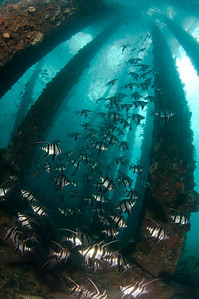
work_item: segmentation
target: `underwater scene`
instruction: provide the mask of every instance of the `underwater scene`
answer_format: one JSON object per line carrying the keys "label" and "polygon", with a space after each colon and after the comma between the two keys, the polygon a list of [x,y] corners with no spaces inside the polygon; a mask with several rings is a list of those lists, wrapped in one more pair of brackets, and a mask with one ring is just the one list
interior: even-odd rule
{"label": "underwater scene", "polygon": [[159,299],[199,299],[199,237],[198,233],[199,213],[199,104],[198,97],[199,75],[199,0],[56,0],[0,0],[0,228],[0,298],[49,299],[81,298],[106,299],[154,298]]}

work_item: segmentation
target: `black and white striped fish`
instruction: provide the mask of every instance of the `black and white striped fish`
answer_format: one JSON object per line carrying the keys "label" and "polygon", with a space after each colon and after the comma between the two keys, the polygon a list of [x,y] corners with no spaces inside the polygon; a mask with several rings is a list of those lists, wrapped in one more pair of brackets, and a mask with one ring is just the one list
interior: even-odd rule
{"label": "black and white striped fish", "polygon": [[66,278],[74,284],[74,286],[70,288],[69,289],[70,293],[71,293],[78,297],[79,298],[96,299],[106,299],[108,298],[106,292],[106,290],[101,294],[99,290],[92,280],[88,277],[87,278],[92,284],[94,286],[95,290],[96,291],[92,292],[88,290],[83,287],[81,287],[74,281],[66,275],[65,274],[65,278]]}
{"label": "black and white striped fish", "polygon": [[103,229],[102,228],[102,233],[106,234],[108,236],[106,237],[116,238],[116,237],[119,232],[119,230],[113,227],[109,226],[107,227]]}
{"label": "black and white striped fish", "polygon": [[172,211],[172,215],[171,213],[170,217],[174,223],[184,225],[189,224],[190,222],[186,216],[182,213],[172,208],[170,208]]}
{"label": "black and white striped fish", "polygon": [[108,255],[110,256],[105,257],[105,261],[110,265],[107,266],[112,267],[117,267],[119,272],[123,272],[131,268],[131,266],[127,261],[121,254],[116,252],[117,253],[113,252],[113,255]]}
{"label": "black and white striped fish", "polygon": [[114,222],[117,226],[119,228],[126,228],[127,226],[127,224],[123,216],[121,215],[118,215],[114,216],[110,216],[112,220],[112,222]]}
{"label": "black and white striped fish", "polygon": [[109,255],[110,252],[108,251],[106,247],[111,244],[119,240],[115,240],[108,243],[102,244],[103,241],[90,246],[85,249],[79,250],[80,253],[85,257],[86,263],[90,260],[89,259],[93,260],[97,259],[98,260],[103,260],[104,256]]}
{"label": "black and white striped fish", "polygon": [[49,257],[53,257],[47,261],[42,267],[43,268],[47,267],[48,268],[56,267],[60,262],[62,262],[66,263],[70,255],[70,252],[68,248],[66,247],[61,246],[60,244],[54,241],[50,241],[55,245],[55,249],[50,249]]}
{"label": "black and white striped fish", "polygon": [[34,142],[34,144],[46,144],[45,146],[41,146],[41,150],[46,152],[46,156],[45,154],[44,158],[50,155],[52,155],[52,159],[54,160],[61,152],[62,154],[62,151],[58,144],[57,143],[45,142]]}
{"label": "black and white striped fish", "polygon": [[32,227],[31,223],[34,221],[28,216],[22,214],[18,212],[18,217],[17,222],[19,222],[22,226],[23,227],[27,227],[25,228],[31,229]]}
{"label": "black and white striped fish", "polygon": [[130,88],[130,90],[134,90],[132,89],[139,84],[136,83],[129,83],[120,88],[125,89]]}
{"label": "black and white striped fish", "polygon": [[127,198],[128,199],[124,199],[119,202],[119,207],[116,209],[120,209],[120,212],[123,213],[123,212],[128,214],[129,216],[131,212],[131,208],[136,204],[136,201],[135,200],[131,201],[131,200]]}
{"label": "black and white striped fish", "polygon": [[55,244],[56,247],[55,250],[51,250],[50,254],[48,255],[51,256],[56,257],[58,262],[62,261],[66,262],[70,254],[69,249],[66,247],[61,246],[60,244],[54,241],[51,241],[51,243]]}
{"label": "black and white striped fish", "polygon": [[11,226],[13,227],[9,227],[5,228],[6,233],[4,238],[6,241],[9,237],[13,242],[14,244],[19,240],[19,236],[24,233],[20,232],[22,231],[19,231],[17,226]]}
{"label": "black and white striped fish", "polygon": [[132,72],[127,73],[134,79],[137,81],[140,76],[138,73]]}
{"label": "black and white striped fish", "polygon": [[61,174],[56,177],[55,178],[55,185],[57,186],[58,190],[61,190],[66,186],[70,184],[69,180],[65,174]]}
{"label": "black and white striped fish", "polygon": [[128,162],[128,160],[126,156],[122,156],[117,158],[116,157],[113,161],[113,164],[119,165],[117,164],[126,165]]}
{"label": "black and white striped fish", "polygon": [[29,234],[28,233],[27,239],[23,241],[28,242],[29,241],[34,244],[39,243],[41,239],[36,233],[32,232]]}
{"label": "black and white striped fish", "polygon": [[131,186],[133,182],[133,181],[130,177],[125,175],[124,173],[120,171],[120,174],[122,175],[119,175],[118,180],[118,184],[123,186],[126,187]]}
{"label": "black and white striped fish", "polygon": [[22,197],[26,199],[30,202],[35,201],[33,202],[38,202],[38,201],[35,197],[32,191],[28,190],[21,190],[22,196]]}
{"label": "black and white striped fish", "polygon": [[143,116],[139,114],[134,114],[134,113],[128,116],[132,117],[132,121],[133,120],[139,125],[141,121],[142,120],[146,118],[144,117]]}
{"label": "black and white striped fish", "polygon": [[26,241],[24,240],[17,240],[17,242],[15,244],[15,252],[19,251],[24,254],[24,253],[29,252],[33,252],[34,248],[32,247],[27,246]]}
{"label": "black and white striped fish", "polygon": [[165,110],[161,110],[157,112],[153,112],[152,115],[153,115],[160,119],[165,119],[163,120],[167,121],[172,117],[174,116],[174,113],[170,111]]}
{"label": "black and white striped fish", "polygon": [[142,111],[144,108],[148,103],[149,102],[138,100],[140,101],[135,101],[134,100],[133,105],[137,108],[141,107]]}
{"label": "black and white striped fish", "polygon": [[126,195],[124,199],[128,198],[128,199],[132,201],[136,201],[138,198],[137,194],[136,193],[132,188],[131,190],[127,191]]}
{"label": "black and white striped fish", "polygon": [[101,183],[105,188],[104,192],[111,191],[115,191],[115,186],[113,180],[114,179],[112,179],[108,176],[104,178],[102,177],[100,177],[101,181],[102,181]]}
{"label": "black and white striped fish", "polygon": [[68,136],[74,138],[75,140],[75,141],[81,137],[82,135],[82,134],[78,132],[76,132],[68,134]]}
{"label": "black and white striped fish", "polygon": [[105,202],[105,199],[103,195],[99,193],[97,194],[92,194],[92,195],[95,199],[95,201],[100,202]]}
{"label": "black and white striped fish", "polygon": [[7,188],[2,184],[0,187],[0,198],[3,199],[5,198],[7,194],[10,189],[11,188]]}
{"label": "black and white striped fish", "polygon": [[122,141],[118,144],[119,148],[122,148],[124,150],[122,151],[127,150],[128,150],[129,146],[129,143],[124,141]]}
{"label": "black and white striped fish", "polygon": [[140,174],[143,170],[142,166],[140,164],[134,165],[136,164],[133,164],[129,166],[129,170],[133,170],[133,173],[137,173]]}
{"label": "black and white striped fish", "polygon": [[158,279],[154,279],[148,282],[144,283],[145,278],[143,279],[139,281],[139,280],[133,284],[124,287],[120,286],[120,288],[123,294],[122,299],[125,298],[130,298],[131,296],[136,299],[140,296],[149,292],[146,288],[148,285],[157,280],[160,280]]}
{"label": "black and white striped fish", "polygon": [[123,54],[125,49],[131,46],[131,44],[127,43],[129,44],[126,44],[122,45],[122,54]]}
{"label": "black and white striped fish", "polygon": [[135,93],[131,94],[131,97],[136,101],[140,99],[141,97],[142,99],[142,95],[141,95],[137,92],[133,92]]}
{"label": "black and white striped fish", "polygon": [[0,200],[5,200],[5,198],[7,195],[7,194],[11,189],[11,183],[15,181],[16,179],[16,177],[14,176],[10,176],[8,180],[4,181],[0,186]]}
{"label": "black and white striped fish", "polygon": [[73,246],[73,247],[80,246],[86,246],[90,245],[91,241],[89,237],[84,233],[79,231],[73,231],[69,229],[63,228],[59,229],[61,230],[70,232],[74,235],[71,237],[66,237],[66,239],[64,240],[72,242]]}
{"label": "black and white striped fish", "polygon": [[152,220],[154,222],[154,226],[147,226],[146,229],[150,232],[150,236],[155,238],[159,240],[157,241],[165,240],[169,239],[169,237],[167,233],[165,228],[162,226],[158,224],[152,219],[149,220]]}
{"label": "black and white striped fish", "polygon": [[98,141],[93,144],[94,148],[97,148],[95,149],[99,150],[99,154],[103,151],[108,150],[108,147],[104,142]]}
{"label": "black and white striped fish", "polygon": [[113,86],[118,80],[119,79],[114,79],[110,81],[105,85],[107,86],[112,85]]}
{"label": "black and white striped fish", "polygon": [[139,58],[132,58],[128,60],[128,64],[129,63],[132,65],[136,65],[141,61],[143,60]]}
{"label": "black and white striped fish", "polygon": [[80,114],[82,116],[83,115],[86,119],[87,117],[92,111],[88,109],[84,109],[76,112],[78,113],[76,114]]}
{"label": "black and white striped fish", "polygon": [[81,126],[85,129],[83,130],[87,130],[91,129],[92,126],[88,123],[82,123]]}
{"label": "black and white striped fish", "polygon": [[108,145],[112,145],[118,143],[118,139],[112,134],[110,133],[106,133],[105,132],[104,137],[107,141],[109,141]]}
{"label": "black and white striped fish", "polygon": [[103,225],[108,226],[110,225],[110,223],[107,217],[102,215],[100,214],[102,213],[98,214],[97,215],[99,219],[99,220]]}
{"label": "black and white striped fish", "polygon": [[30,207],[31,206],[33,210],[35,215],[42,216],[47,216],[47,214],[45,208],[44,208],[41,206],[37,204],[30,203]]}

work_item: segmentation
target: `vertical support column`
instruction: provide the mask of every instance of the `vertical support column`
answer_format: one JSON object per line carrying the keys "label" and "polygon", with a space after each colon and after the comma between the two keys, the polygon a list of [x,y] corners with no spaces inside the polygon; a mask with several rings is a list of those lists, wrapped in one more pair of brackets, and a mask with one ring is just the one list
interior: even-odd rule
{"label": "vertical support column", "polygon": [[[156,102],[155,107],[156,112],[163,111],[167,112],[170,111],[175,114],[168,120],[159,118],[154,116],[154,124],[149,172],[149,178],[150,186],[145,195],[145,209],[143,210],[144,220],[141,232],[142,234],[136,248],[136,252],[133,256],[139,264],[149,272],[156,276],[160,275],[165,276],[172,275],[175,270],[182,248],[187,229],[172,222],[169,216],[171,213],[170,207],[182,212],[189,216],[197,199],[193,190],[194,186],[193,176],[194,166],[193,156],[192,133],[190,126],[190,121],[191,113],[189,112],[181,81],[180,80],[169,48],[160,30],[154,24],[152,28],[154,64],[156,71],[154,85]],[[146,229],[147,225],[155,228],[155,223],[148,218],[155,220],[161,227],[164,227],[169,237],[167,240],[160,240],[150,237],[150,232]]]}

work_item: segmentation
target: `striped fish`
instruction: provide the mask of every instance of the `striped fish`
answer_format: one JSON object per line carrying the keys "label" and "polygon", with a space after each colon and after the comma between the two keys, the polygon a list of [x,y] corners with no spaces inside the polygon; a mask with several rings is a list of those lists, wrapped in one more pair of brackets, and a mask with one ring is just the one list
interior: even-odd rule
{"label": "striped fish", "polygon": [[55,250],[51,250],[49,257],[50,256],[56,257],[58,262],[62,261],[66,262],[70,254],[69,249],[67,247],[63,247],[58,243],[54,241],[51,241],[51,243],[55,244],[56,248]]}
{"label": "striped fish", "polygon": [[121,210],[120,211],[122,214],[123,212],[128,214],[129,216],[131,212],[131,209],[136,203],[135,199],[134,201],[131,201],[131,200],[127,198],[128,199],[124,199],[119,202],[119,207],[116,208]]}
{"label": "striped fish", "polygon": [[108,176],[104,178],[102,177],[100,177],[101,181],[102,181],[101,183],[105,188],[104,192],[111,191],[115,191],[115,186],[113,180]]}
{"label": "striped fish", "polygon": [[46,152],[46,156],[45,154],[44,158],[50,155],[52,155],[52,159],[54,160],[61,152],[62,154],[62,151],[58,144],[57,143],[45,142],[34,142],[34,144],[46,144],[45,146],[41,146],[41,150]]}
{"label": "striped fish", "polygon": [[42,216],[47,216],[47,215],[44,208],[41,206],[37,204],[38,205],[32,204],[29,205],[31,206],[33,210],[35,215]]}
{"label": "striped fish", "polygon": [[147,231],[148,229],[152,238],[153,237],[157,239],[159,240],[157,241],[169,239],[169,237],[167,233],[165,228],[162,226],[156,223],[154,220],[150,219],[151,220],[153,221],[155,225],[153,227],[149,226],[146,227]]}
{"label": "striped fish", "polygon": [[2,185],[0,187],[0,198],[4,198],[7,194],[10,189],[11,188],[7,188]]}
{"label": "striped fish", "polygon": [[87,109],[83,109],[83,110],[78,111],[75,113],[82,115],[86,118],[87,118],[87,117],[92,111]]}
{"label": "striped fish", "polygon": [[129,170],[133,170],[133,173],[137,173],[140,174],[143,170],[142,166],[140,164],[134,165],[136,164],[133,164],[129,166]]}
{"label": "striped fish", "polygon": [[174,223],[184,225],[191,223],[189,221],[184,214],[172,208],[170,208],[173,212],[170,216],[170,217]]}
{"label": "striped fish", "polygon": [[127,261],[121,254],[117,253],[115,254],[114,252],[114,255],[112,255],[105,257],[106,262],[110,265],[107,267],[113,267],[118,268],[119,273],[120,272],[123,272],[129,269],[130,267],[131,269],[131,266]]}
{"label": "striped fish", "polygon": [[108,298],[106,292],[106,290],[101,294],[99,290],[92,280],[88,277],[87,278],[91,283],[94,286],[95,290],[94,292],[90,292],[90,291],[84,288],[79,286],[77,283],[67,276],[65,274],[65,278],[66,278],[74,284],[74,286],[70,288],[69,289],[70,293],[72,293],[78,297],[79,298],[96,299],[106,299]]}
{"label": "striped fish", "polygon": [[120,286],[120,288],[123,294],[122,299],[125,298],[130,298],[131,296],[136,299],[140,296],[149,292],[146,288],[148,285],[157,280],[160,280],[158,279],[154,279],[146,283],[144,283],[145,278],[141,280],[139,282],[139,280],[133,284],[129,285],[125,287]]}
{"label": "striped fish", "polygon": [[[0,200],[5,200],[5,196],[6,197],[8,192],[10,191],[11,187],[11,185],[10,184],[15,181],[16,181],[16,177],[14,176],[10,176],[9,179],[3,182],[1,186],[0,184]],[[9,187],[4,186],[7,184],[9,184]]]}
{"label": "striped fish", "polygon": [[22,197],[26,199],[30,202],[35,201],[33,202],[38,202],[38,201],[35,197],[32,191],[28,190],[22,190],[24,189],[21,190],[22,196]]}
{"label": "striped fish", "polygon": [[34,221],[28,216],[26,216],[18,212],[18,217],[17,222],[21,223],[22,227],[25,227],[30,229],[32,228],[31,223]]}
{"label": "striped fish", "polygon": [[116,228],[109,226],[108,227],[103,229],[102,232],[103,234],[104,232],[107,236],[108,237],[116,238],[116,237],[119,232]]}
{"label": "striped fish", "polygon": [[85,297],[89,299],[107,299],[108,297],[107,298],[106,290],[101,294],[99,290],[92,280],[88,277],[86,278],[91,282],[95,289],[95,291],[93,292],[91,292],[87,290],[84,293]]}
{"label": "striped fish", "polygon": [[162,110],[164,111],[160,110],[162,111],[154,112],[153,115],[155,116],[161,119],[161,118],[167,120],[173,116],[174,116],[174,113],[170,111]]}
{"label": "striped fish", "polygon": [[27,237],[27,239],[23,241],[26,241],[24,242],[30,241],[34,244],[36,243],[40,243],[38,242],[42,239],[38,236],[40,235],[35,234],[37,233],[31,232]]}
{"label": "striped fish", "polygon": [[99,194],[92,194],[92,195],[95,199],[95,201],[99,202],[103,202],[101,203],[105,202],[105,197],[104,199],[103,195],[98,193]]}
{"label": "striped fish", "polygon": [[63,247],[58,243],[54,241],[50,241],[55,245],[55,250],[51,249],[50,250],[49,257],[53,257],[45,263],[44,264],[42,267],[43,268],[47,267],[50,268],[54,268],[61,262],[62,262],[66,263],[70,254],[69,249],[67,247]]}
{"label": "striped fish", "polygon": [[15,252],[19,251],[24,254],[26,252],[31,252],[33,251],[33,247],[31,247],[27,246],[25,242],[27,241],[19,240],[15,243]]}
{"label": "striped fish", "polygon": [[107,249],[106,247],[111,244],[118,241],[119,240],[115,240],[108,243],[102,245],[102,243],[103,241],[90,246],[85,249],[79,250],[79,251],[85,258],[86,264],[88,265],[93,264],[89,262],[91,261],[89,260],[94,261],[95,259],[103,261],[103,258],[110,253]]}
{"label": "striped fish", "polygon": [[117,227],[122,228],[120,227],[124,228],[127,227],[127,224],[123,216],[121,215],[118,215],[114,216],[110,216],[112,220],[112,222],[115,222],[117,226]]}
{"label": "striped fish", "polygon": [[19,231],[17,226],[11,226],[13,227],[9,227],[5,228],[6,233],[4,238],[5,240],[9,238],[13,241],[14,245],[19,239],[19,236],[24,233],[20,232],[22,231]]}
{"label": "striped fish", "polygon": [[66,186],[70,184],[69,180],[66,175],[62,174],[61,174],[56,177],[55,178],[55,185],[57,186],[58,190],[61,190]]}

